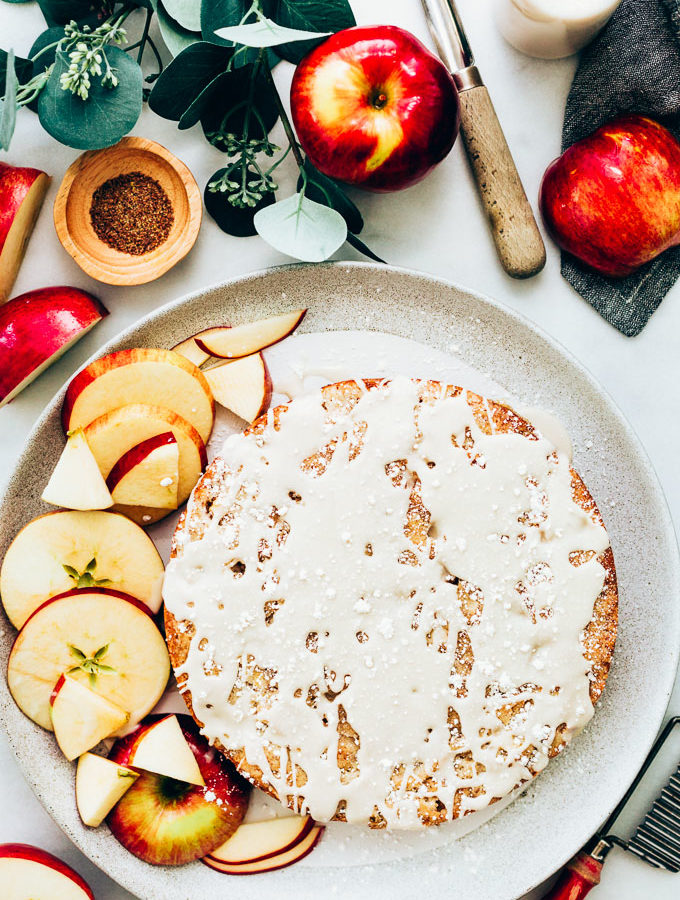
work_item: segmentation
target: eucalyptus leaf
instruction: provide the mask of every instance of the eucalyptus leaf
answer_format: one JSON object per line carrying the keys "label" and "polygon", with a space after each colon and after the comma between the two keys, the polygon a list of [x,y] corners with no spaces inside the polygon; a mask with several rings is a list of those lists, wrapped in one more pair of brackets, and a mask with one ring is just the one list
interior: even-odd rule
{"label": "eucalyptus leaf", "polygon": [[[30,80],[33,70],[33,64],[30,59],[14,56],[14,67],[16,76],[19,84],[23,84]],[[4,96],[8,56],[7,51],[0,50],[0,97]]]}
{"label": "eucalyptus leaf", "polygon": [[95,16],[103,10],[104,4],[101,0],[37,0],[48,26],[66,24],[73,20],[80,22]]}
{"label": "eucalyptus leaf", "polygon": [[19,85],[15,69],[15,60],[14,51],[10,49],[6,61],[4,98],[0,101],[0,149],[9,150],[16,123],[16,115],[17,109],[16,96]]}
{"label": "eucalyptus leaf", "polygon": [[16,4],[29,2],[29,0],[4,0],[4,2],[11,3],[16,3]]}
{"label": "eucalyptus leaf", "polygon": [[262,138],[270,131],[278,119],[279,113],[272,87],[260,70],[256,76],[251,95],[251,79],[253,75],[253,63],[225,74],[214,87],[210,102],[201,115],[201,123],[205,136],[217,149],[224,150],[224,145],[219,139],[210,135],[228,132],[241,135],[244,129],[247,112],[247,101],[250,96],[249,133],[251,137]]}
{"label": "eucalyptus leaf", "polygon": [[357,250],[369,258],[379,263],[386,264],[386,261],[373,252],[367,245],[354,234],[348,232],[347,242]]}
{"label": "eucalyptus leaf", "polygon": [[165,68],[156,82],[149,98],[149,107],[157,114],[165,118],[178,121],[194,101],[218,74],[226,69],[232,54],[232,50],[204,41],[199,41],[186,48]]}
{"label": "eucalyptus leaf", "polygon": [[[255,207],[237,208],[229,202],[226,192],[212,192],[207,188],[210,183],[221,178],[228,171],[223,168],[215,172],[209,181],[204,192],[204,200],[206,211],[215,221],[221,230],[231,235],[242,237],[252,236],[258,234],[253,221],[255,215],[259,210],[272,205],[276,201],[273,193],[265,194]],[[246,180],[250,183],[256,180],[256,176],[251,172]]]}
{"label": "eucalyptus leaf", "polygon": [[163,4],[169,16],[185,29],[191,31],[199,32],[201,28],[201,0],[163,0]]}
{"label": "eucalyptus leaf", "polygon": [[156,12],[160,34],[167,48],[174,58],[188,47],[201,40],[200,33],[187,30],[169,16],[161,0],[153,0],[154,8]]}
{"label": "eucalyptus leaf", "polygon": [[[217,35],[217,30],[222,28],[240,25],[251,9],[252,5],[251,0],[206,0],[202,3],[201,12],[201,28],[203,39],[222,46],[234,47],[234,43]],[[241,45],[236,48],[232,63],[234,68],[246,65],[256,59],[259,51],[255,48],[245,47]],[[273,19],[273,13],[276,7],[277,0],[259,0],[262,14]],[[274,68],[279,60],[272,50],[266,50],[270,67]]]}
{"label": "eucalyptus leaf", "polygon": [[345,220],[337,211],[311,200],[300,193],[291,196],[257,212],[254,218],[255,227],[259,235],[274,248],[287,255],[300,260],[312,262],[320,262],[330,257],[344,242],[347,236],[347,226]]}
{"label": "eucalyptus leaf", "polygon": [[327,31],[321,35],[315,32],[287,28],[278,24],[272,20],[265,17],[253,23],[217,29],[216,35],[229,41],[251,47],[261,48],[275,46],[286,43],[310,39],[331,34]]}
{"label": "eucalyptus leaf", "polygon": [[65,54],[59,53],[47,84],[38,101],[38,113],[44,129],[61,143],[79,149],[97,149],[115,144],[134,127],[142,110],[142,73],[135,61],[119,48],[107,46],[106,53],[109,61],[119,80],[118,86],[114,88],[102,87],[100,78],[93,78],[88,99],[84,100],[61,87],[60,76],[68,70],[69,61]]}
{"label": "eucalyptus leaf", "polygon": [[[339,184],[320,172],[306,159],[304,164],[306,179],[306,196],[315,201],[326,205],[338,211],[345,219],[349,231],[357,234],[361,232],[364,224],[360,211]],[[301,190],[303,182],[302,176],[299,177],[297,190]]]}
{"label": "eucalyptus leaf", "polygon": [[[278,0],[276,14],[273,16],[278,23],[289,28],[317,32],[333,33],[355,25],[356,21],[348,0]],[[280,46],[277,51],[280,56],[290,62],[297,64],[303,57],[324,40],[324,36],[302,42],[298,41]]]}

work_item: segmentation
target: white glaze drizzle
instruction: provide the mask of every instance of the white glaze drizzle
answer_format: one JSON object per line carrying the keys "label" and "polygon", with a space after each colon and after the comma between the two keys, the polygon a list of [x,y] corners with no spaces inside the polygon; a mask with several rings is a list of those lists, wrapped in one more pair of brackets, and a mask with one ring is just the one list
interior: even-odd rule
{"label": "white glaze drizzle", "polygon": [[[176,675],[186,675],[194,710],[208,738],[230,749],[244,749],[247,762],[260,767],[279,797],[323,822],[330,819],[344,800],[347,822],[366,823],[377,809],[389,828],[419,828],[419,802],[436,794],[448,818],[488,806],[545,767],[557,728],[566,741],[592,718],[588,664],[583,655],[582,634],[604,582],[604,570],[596,558],[608,545],[606,532],[573,502],[569,458],[545,438],[482,432],[463,394],[418,407],[418,385],[403,377],[363,395],[353,409],[329,422],[319,391],[292,401],[275,431],[270,421],[261,437],[232,435],[223,447],[223,486],[201,539],[190,541],[184,533],[165,577],[164,600],[174,617],[196,628],[187,659]],[[423,504],[434,526],[421,549],[404,534],[411,489],[395,485],[385,466],[401,458],[420,480]],[[240,659],[265,669],[274,692],[266,709],[257,710],[258,696],[242,683]],[[337,764],[338,724],[347,722],[358,739],[357,767],[343,774]],[[323,474],[303,472],[300,463],[334,440],[336,446]],[[453,577],[478,589],[467,594],[484,602],[481,611],[462,604]],[[457,641],[475,656],[471,670],[463,673],[455,662]],[[307,775],[304,786],[293,787],[286,750]],[[576,567],[568,560],[571,552],[594,550],[592,558]],[[366,422],[363,445],[354,459],[349,450]],[[278,765],[270,766],[263,744],[278,748]],[[516,714],[504,725],[498,716],[517,703]],[[452,708],[461,726],[452,730]],[[272,556],[261,554],[263,537]],[[397,562],[406,555],[416,566]]]}

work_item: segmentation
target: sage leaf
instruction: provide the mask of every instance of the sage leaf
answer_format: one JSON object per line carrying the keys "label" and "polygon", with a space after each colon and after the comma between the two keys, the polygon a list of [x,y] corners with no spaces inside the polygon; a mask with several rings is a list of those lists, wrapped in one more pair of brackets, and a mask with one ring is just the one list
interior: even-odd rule
{"label": "sage leaf", "polygon": [[[331,207],[339,212],[345,220],[349,231],[356,234],[360,233],[363,228],[364,222],[359,210],[340,185],[314,167],[307,158],[304,165],[306,180],[305,195],[315,201]],[[303,182],[302,176],[299,177],[297,190],[301,190]]]}
{"label": "sage leaf", "polygon": [[154,8],[156,12],[160,34],[169,52],[175,57],[188,47],[201,40],[200,33],[187,30],[169,16],[161,0],[153,0]]}
{"label": "sage leaf", "polygon": [[[226,192],[219,191],[215,192],[209,190],[209,184],[221,178],[227,172],[225,167],[215,172],[209,180],[204,192],[204,199],[205,209],[222,231],[233,236],[242,237],[254,236],[258,233],[253,222],[256,212],[275,203],[275,197],[273,193],[266,193],[254,207],[238,208],[229,202]],[[249,184],[255,181],[257,177],[254,173],[249,173],[246,179]]]}
{"label": "sage leaf", "polygon": [[272,20],[265,17],[256,22],[242,25],[221,28],[216,31],[217,36],[246,46],[259,48],[276,46],[281,44],[315,38],[322,36],[327,36],[331,32],[326,32],[321,35],[315,32],[289,28],[279,25]]}
{"label": "sage leaf", "polygon": [[149,106],[156,114],[168,119],[178,121],[193,102],[215,77],[226,69],[233,52],[225,47],[218,46],[206,41],[200,41],[189,46],[170,62],[158,78],[149,97]]}
{"label": "sage leaf", "polygon": [[118,86],[114,88],[104,87],[99,79],[93,79],[87,101],[61,88],[60,76],[68,70],[69,60],[65,54],[59,53],[47,84],[38,99],[38,113],[42,126],[49,134],[62,143],[78,149],[97,149],[115,144],[134,127],[142,110],[142,73],[140,68],[128,54],[116,47],[106,47],[106,55],[119,80]]}
{"label": "sage leaf", "polygon": [[169,16],[181,26],[185,29],[189,31],[199,32],[201,28],[201,0],[163,0],[163,4]]}
{"label": "sage leaf", "polygon": [[10,49],[6,61],[5,86],[3,98],[0,102],[0,149],[9,150],[16,123],[16,114],[17,110],[16,99],[18,87],[18,81],[15,69],[15,58],[14,51]]}
{"label": "sage leaf", "polygon": [[[317,32],[333,33],[355,25],[356,21],[348,0],[278,0],[276,13],[273,17],[279,24],[289,28]],[[287,61],[298,64],[304,56],[325,39],[323,36],[305,41],[299,41],[278,46],[277,53]]]}
{"label": "sage leaf", "polygon": [[300,260],[312,262],[320,262],[330,257],[344,242],[347,236],[347,226],[343,217],[335,210],[311,200],[300,193],[291,196],[257,212],[254,218],[254,225],[259,235],[274,248],[287,255]]}

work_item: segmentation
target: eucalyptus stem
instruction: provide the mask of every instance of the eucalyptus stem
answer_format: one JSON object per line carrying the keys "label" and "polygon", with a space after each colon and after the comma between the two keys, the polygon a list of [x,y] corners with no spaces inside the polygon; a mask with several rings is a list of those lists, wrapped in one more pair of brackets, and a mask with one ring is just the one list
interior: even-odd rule
{"label": "eucalyptus stem", "polygon": [[146,19],[142,35],[140,41],[140,48],[137,57],[137,64],[141,66],[143,55],[146,47],[146,43],[149,36],[150,25],[153,14],[153,10],[149,9],[146,14]]}
{"label": "eucalyptus stem", "polygon": [[304,166],[304,160],[301,149],[296,137],[284,106],[282,102],[274,81],[269,63],[265,55],[263,58],[263,68],[265,76],[272,90],[274,98],[290,148],[303,178],[306,183],[306,178]]}

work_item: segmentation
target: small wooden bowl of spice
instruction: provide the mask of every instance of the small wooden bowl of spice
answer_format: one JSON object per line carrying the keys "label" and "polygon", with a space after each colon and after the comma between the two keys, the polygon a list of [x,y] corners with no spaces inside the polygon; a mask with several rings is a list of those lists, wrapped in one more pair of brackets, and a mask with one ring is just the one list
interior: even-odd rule
{"label": "small wooden bowl of spice", "polygon": [[63,246],[86,273],[106,284],[133,285],[146,283],[160,277],[186,255],[194,244],[201,224],[202,200],[198,186],[189,169],[165,148],[153,141],[138,137],[126,137],[110,148],[84,153],[70,166],[60,186],[54,205],[54,218],[57,234]]}

